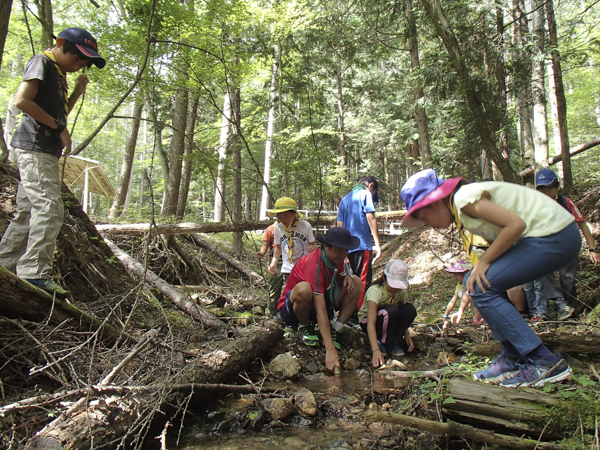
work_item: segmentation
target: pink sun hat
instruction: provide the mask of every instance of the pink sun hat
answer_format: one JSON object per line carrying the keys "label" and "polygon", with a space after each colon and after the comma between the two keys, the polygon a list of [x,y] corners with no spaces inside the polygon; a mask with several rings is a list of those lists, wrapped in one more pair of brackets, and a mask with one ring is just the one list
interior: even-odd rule
{"label": "pink sun hat", "polygon": [[469,262],[468,262],[464,259],[459,259],[450,267],[443,269],[446,271],[450,273],[466,273],[470,271],[473,267],[473,265]]}
{"label": "pink sun hat", "polygon": [[406,205],[408,211],[403,218],[401,224],[404,227],[409,228],[424,224],[423,222],[413,217],[412,214],[419,209],[445,197],[450,194],[462,179],[462,176],[448,180],[437,177],[435,170],[431,169],[426,169],[411,176],[404,185],[401,190],[401,197]]}

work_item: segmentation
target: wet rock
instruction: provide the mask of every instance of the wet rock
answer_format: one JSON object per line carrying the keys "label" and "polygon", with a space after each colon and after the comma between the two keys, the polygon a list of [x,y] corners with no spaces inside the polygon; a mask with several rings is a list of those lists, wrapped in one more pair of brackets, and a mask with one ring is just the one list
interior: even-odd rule
{"label": "wet rock", "polygon": [[265,428],[270,429],[281,429],[286,427],[286,424],[284,423],[280,420],[274,420],[268,424]]}
{"label": "wet rock", "polygon": [[279,355],[273,359],[270,363],[268,367],[269,372],[276,378],[283,380],[287,380],[293,378],[297,376],[301,369],[300,365],[296,361],[291,355],[285,353]]}
{"label": "wet rock", "polygon": [[313,360],[312,360],[306,365],[306,369],[313,374],[318,372],[319,371],[319,367],[317,363]]}
{"label": "wet rock", "polygon": [[313,394],[310,390],[303,388],[296,392],[294,399],[296,406],[303,417],[313,417],[317,415],[317,404],[315,398]]}
{"label": "wet rock", "polygon": [[325,390],[325,394],[329,397],[332,397],[339,396],[341,392],[341,390],[338,386],[334,385]]}
{"label": "wet rock", "polygon": [[336,366],[334,369],[334,375],[341,375],[341,370],[340,368]]}
{"label": "wet rock", "polygon": [[408,367],[403,362],[396,360],[391,360],[388,366],[390,369],[397,370],[408,370]]}
{"label": "wet rock", "polygon": [[264,409],[268,412],[275,421],[279,420],[283,420],[293,413],[293,405],[291,400],[282,398],[267,398],[262,401],[262,405]]}
{"label": "wet rock", "polygon": [[368,370],[362,369],[358,372],[359,377],[364,378],[369,378],[370,376],[370,372]]}
{"label": "wet rock", "polygon": [[377,403],[372,402],[374,403],[370,403],[368,407],[370,410],[377,411],[379,408],[377,404]]}
{"label": "wet rock", "polygon": [[351,406],[357,406],[360,402],[360,400],[355,396],[351,394],[347,398],[347,403]]}
{"label": "wet rock", "polygon": [[306,378],[312,381],[321,382],[326,382],[329,378],[329,376],[324,373],[320,372],[321,373],[315,373],[317,374],[307,376]]}
{"label": "wet rock", "polygon": [[359,363],[356,359],[352,358],[350,358],[346,360],[344,364],[344,369],[349,370],[355,370],[359,367]]}
{"label": "wet rock", "polygon": [[263,427],[269,420],[267,415],[264,410],[253,410],[248,413],[248,419],[243,425],[244,429],[249,429],[255,431],[260,431]]}

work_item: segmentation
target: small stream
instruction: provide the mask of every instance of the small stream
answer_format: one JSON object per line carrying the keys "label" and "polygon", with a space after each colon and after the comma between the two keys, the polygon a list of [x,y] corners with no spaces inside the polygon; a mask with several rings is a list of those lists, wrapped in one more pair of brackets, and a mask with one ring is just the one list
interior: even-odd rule
{"label": "small stream", "polygon": [[[280,448],[297,449],[310,448],[315,449],[350,448],[362,440],[367,444],[365,448],[372,448],[368,441],[384,439],[389,433],[389,426],[374,424],[368,427],[361,423],[360,415],[376,398],[382,404],[382,398],[391,409],[390,403],[398,402],[397,393],[409,385],[411,378],[399,378],[382,371],[371,373],[364,370],[355,372],[344,372],[340,375],[332,376],[320,373],[302,378],[293,382],[265,382],[265,388],[277,389],[288,398],[303,387],[313,392],[319,408],[319,413],[316,418],[305,418],[295,413],[284,421],[271,421],[254,396],[230,396],[214,401],[214,405],[196,413],[201,420],[192,425],[187,424],[185,434],[180,441],[179,450],[227,449],[257,449]],[[428,370],[435,368],[427,364],[423,369]]]}

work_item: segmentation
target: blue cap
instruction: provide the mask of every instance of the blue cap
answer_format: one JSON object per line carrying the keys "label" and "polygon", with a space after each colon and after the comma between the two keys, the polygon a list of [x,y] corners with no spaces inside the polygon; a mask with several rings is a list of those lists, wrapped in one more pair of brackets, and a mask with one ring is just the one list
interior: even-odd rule
{"label": "blue cap", "polygon": [[92,61],[98,68],[103,68],[107,62],[98,54],[98,47],[96,39],[86,30],[82,28],[72,27],[64,30],[59,33],[58,37],[70,42],[76,46],[81,53]]}
{"label": "blue cap", "polygon": [[555,172],[548,168],[543,168],[537,172],[535,179],[535,184],[536,188],[539,186],[548,186],[552,184],[556,181],[558,181],[558,177]]}

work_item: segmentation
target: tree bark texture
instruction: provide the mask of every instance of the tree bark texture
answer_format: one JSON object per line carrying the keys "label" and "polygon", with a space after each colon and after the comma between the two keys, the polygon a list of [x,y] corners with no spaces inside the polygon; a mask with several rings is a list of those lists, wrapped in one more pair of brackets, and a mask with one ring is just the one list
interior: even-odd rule
{"label": "tree bark texture", "polygon": [[546,1],[546,12],[551,49],[550,53],[552,62],[556,100],[556,104],[558,112],[558,123],[560,136],[563,175],[562,179],[563,183],[563,193],[568,194],[573,190],[573,182],[570,159],[569,149],[570,145],[569,140],[567,120],[567,105],[562,75],[562,71],[558,46],[557,30],[554,9],[554,4],[553,0]]}
{"label": "tree bark texture", "polygon": [[545,56],[546,43],[545,12],[543,0],[535,0],[532,5],[535,10],[533,14],[534,41],[533,52],[533,72],[532,85],[533,107],[533,132],[535,148],[535,155],[533,167],[536,172],[543,167],[547,167],[549,155],[548,138],[547,103],[545,84],[546,71]]}
{"label": "tree bark texture", "polygon": [[116,257],[120,260],[132,277],[139,279],[143,279],[152,286],[157,289],[170,300],[180,309],[188,314],[192,317],[208,326],[219,328],[223,326],[223,323],[213,315],[207,312],[173,287],[137,261],[132,258],[113,243],[106,238],[105,241]]}
{"label": "tree bark texture", "polygon": [[267,219],[266,212],[269,206],[269,194],[268,187],[270,183],[270,174],[273,138],[275,126],[275,117],[277,94],[277,74],[279,69],[280,47],[278,43],[274,45],[274,50],[271,77],[270,95],[269,102],[269,110],[266,134],[266,138],[264,160],[263,181],[259,216],[259,220],[263,220]]}
{"label": "tree bark texture", "polygon": [[214,216],[213,221],[218,222],[224,221],[225,215],[225,204],[226,194],[225,190],[226,170],[226,163],[230,138],[232,130],[231,90],[228,88],[224,97],[224,104],[222,114],[222,120],[220,136],[220,143],[217,150],[218,156],[218,165],[215,192],[214,209]]}
{"label": "tree bark texture", "polygon": [[338,53],[336,56],[336,70],[337,92],[338,114],[338,120],[339,152],[341,159],[341,165],[346,176],[346,180],[349,181],[349,168],[347,164],[345,130],[344,104],[343,91],[342,61]]}
{"label": "tree bark texture", "polygon": [[[573,335],[566,333],[557,333],[555,334],[540,334],[539,336],[545,346],[555,352],[564,353],[600,354],[600,337],[593,335]],[[495,341],[491,341],[485,344],[475,345],[473,348],[473,354],[480,356],[493,356],[499,353],[501,349],[501,344]]]}
{"label": "tree bark texture", "polygon": [[178,199],[176,217],[181,220],[185,215],[185,209],[186,209],[193,164],[193,159],[189,157],[192,154],[194,146],[194,133],[199,103],[199,94],[197,91],[193,96],[192,101],[189,102],[186,129],[185,144],[182,165],[182,177]]}
{"label": "tree bark texture", "polygon": [[[184,87],[180,87],[176,92],[174,103],[175,103],[172,124],[172,133],[170,149],[169,168],[169,176],[165,186],[163,207],[161,211],[162,216],[176,215],[182,174],[182,160],[184,152],[188,106],[188,90]],[[180,86],[184,86],[187,79],[187,64],[180,61],[177,64],[179,68],[178,82]]]}
{"label": "tree bark texture", "polygon": [[508,160],[503,157],[498,149],[495,137],[495,130],[490,129],[490,125],[484,114],[485,109],[474,88],[474,83],[464,62],[458,42],[447,18],[440,4],[439,0],[421,0],[427,14],[444,44],[466,95],[467,102],[472,113],[483,145],[491,158],[497,166],[504,180],[509,182],[520,183],[521,181],[510,165]]}
{"label": "tree bark texture", "polygon": [[[241,88],[235,87],[233,91],[232,104],[233,124],[233,132],[231,142],[232,152],[232,180],[233,194],[232,203],[233,201],[231,219],[234,221],[240,221],[243,219],[242,212],[242,165],[240,136],[241,132]],[[243,243],[243,237],[241,232],[235,231],[233,234],[233,246],[232,250],[234,255],[241,256],[244,250]]]}
{"label": "tree bark texture", "polygon": [[120,174],[119,183],[117,188],[115,197],[108,216],[110,220],[114,220],[121,215],[129,189],[136,146],[140,125],[143,106],[143,102],[136,100],[133,107],[131,127],[127,142],[125,148]]}

